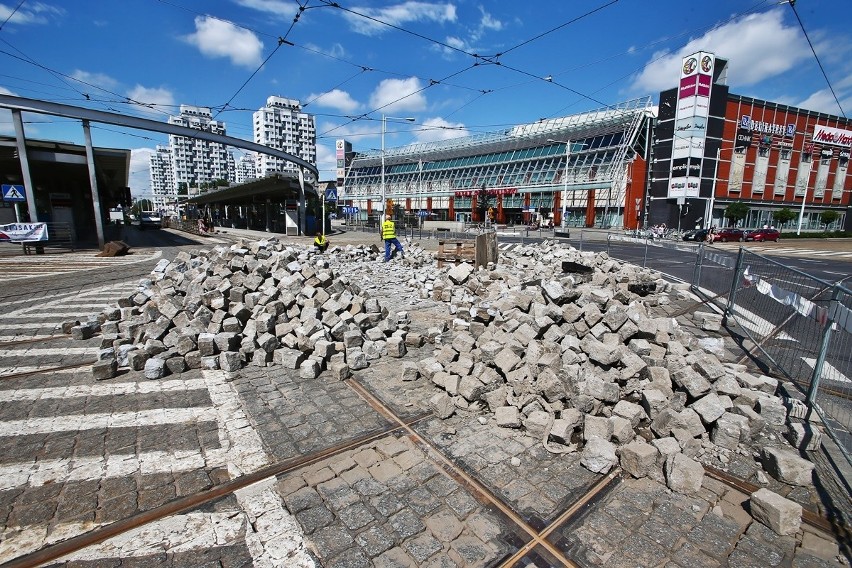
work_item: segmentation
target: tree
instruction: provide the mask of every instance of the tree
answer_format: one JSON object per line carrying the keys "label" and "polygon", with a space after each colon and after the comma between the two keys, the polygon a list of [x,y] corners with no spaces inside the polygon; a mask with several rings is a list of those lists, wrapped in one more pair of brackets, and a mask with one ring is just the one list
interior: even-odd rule
{"label": "tree", "polygon": [[747,217],[750,209],[744,202],[733,202],[725,209],[725,215],[730,221],[732,226],[736,226],[739,222]]}
{"label": "tree", "polygon": [[840,214],[834,210],[825,210],[820,215],[820,222],[824,225],[824,229],[827,233],[828,229],[828,226],[835,222],[836,220],[840,218]]}
{"label": "tree", "polygon": [[779,232],[783,225],[791,221],[797,217],[797,213],[785,207],[772,213],[772,217],[778,225]]}

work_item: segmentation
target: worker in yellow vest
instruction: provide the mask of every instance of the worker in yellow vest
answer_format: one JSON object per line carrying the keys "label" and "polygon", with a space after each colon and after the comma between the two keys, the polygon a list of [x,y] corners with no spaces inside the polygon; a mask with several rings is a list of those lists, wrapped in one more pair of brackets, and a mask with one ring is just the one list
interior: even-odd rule
{"label": "worker in yellow vest", "polygon": [[391,257],[391,245],[394,245],[394,253],[398,251],[403,259],[404,257],[404,253],[402,245],[396,237],[395,230],[395,224],[389,215],[385,215],[382,225],[382,238],[385,244],[385,257],[384,262],[388,262]]}
{"label": "worker in yellow vest", "polygon": [[323,233],[321,233],[316,236],[314,241],[314,245],[318,250],[318,252],[323,253],[327,249],[329,245],[329,241]]}

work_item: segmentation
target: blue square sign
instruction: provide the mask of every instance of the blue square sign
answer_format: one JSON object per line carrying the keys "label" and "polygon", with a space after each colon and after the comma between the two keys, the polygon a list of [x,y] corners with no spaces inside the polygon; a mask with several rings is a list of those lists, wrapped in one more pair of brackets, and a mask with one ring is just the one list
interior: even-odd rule
{"label": "blue square sign", "polygon": [[24,185],[8,185],[4,184],[2,187],[2,195],[4,201],[15,202],[21,202],[26,201]]}

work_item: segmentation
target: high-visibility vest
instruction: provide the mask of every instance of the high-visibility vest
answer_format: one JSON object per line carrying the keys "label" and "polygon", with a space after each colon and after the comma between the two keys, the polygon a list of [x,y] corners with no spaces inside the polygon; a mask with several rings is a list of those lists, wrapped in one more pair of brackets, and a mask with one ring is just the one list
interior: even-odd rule
{"label": "high-visibility vest", "polygon": [[395,232],[395,226],[394,222],[390,220],[385,220],[382,225],[382,239],[392,239],[396,237]]}
{"label": "high-visibility vest", "polygon": [[326,237],[323,235],[317,235],[315,239],[315,244],[319,246],[324,246],[326,243]]}

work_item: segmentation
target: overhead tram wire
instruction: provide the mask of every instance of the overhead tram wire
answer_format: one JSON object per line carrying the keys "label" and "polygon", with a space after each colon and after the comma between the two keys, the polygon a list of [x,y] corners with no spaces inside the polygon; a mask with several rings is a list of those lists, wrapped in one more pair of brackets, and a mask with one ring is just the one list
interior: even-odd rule
{"label": "overhead tram wire", "polygon": [[[286,39],[300,19],[303,12],[310,8],[307,1],[304,5],[299,2],[299,9],[284,36],[279,37],[277,45],[272,51],[264,60],[251,74],[224,105],[216,113],[212,118],[215,119],[230,106],[230,104],[266,64],[277,52],[285,44],[292,46],[294,44]],[[313,6],[315,8],[322,6]]]}
{"label": "overhead tram wire", "polygon": [[789,0],[789,4],[800,26],[822,74],[826,81],[828,87],[843,117],[846,118],[846,115],[821,62],[810,39],[801,19],[795,7],[795,0]]}
{"label": "overhead tram wire", "polygon": [[[335,131],[348,125],[364,119],[371,120],[378,120],[370,117],[371,114],[379,111],[435,86],[442,84],[442,80],[430,80],[429,84],[421,88],[406,94],[381,106],[356,116],[350,118],[349,122],[336,126],[316,136],[320,137],[324,137]],[[457,76],[470,70],[480,65],[480,63],[475,63],[465,68],[457,71],[447,76],[447,79]]]}
{"label": "overhead tram wire", "polygon": [[553,28],[538,35],[528,39],[496,55],[495,57],[500,57],[523,46],[533,42],[561,29],[577,22],[615,4],[620,0],[612,0],[604,4]]}
{"label": "overhead tram wire", "polygon": [[[110,104],[131,104],[148,108],[167,116],[169,114],[156,108],[155,104],[141,102],[78,78],[73,77],[39,63],[18,49],[2,38],[0,38],[1,41],[17,51],[21,54],[20,56],[0,49],[0,53],[37,67],[49,73],[57,78],[69,88],[80,95],[84,101],[95,102],[101,103],[103,107],[110,111],[119,112],[118,110],[111,107]],[[118,100],[112,101],[103,101],[93,100],[91,95],[78,89],[69,81],[80,83],[118,98]]]}
{"label": "overhead tram wire", "polygon": [[19,10],[26,0],[21,0],[15,8],[11,11],[7,17],[0,26],[0,30],[8,23],[15,14]]}

